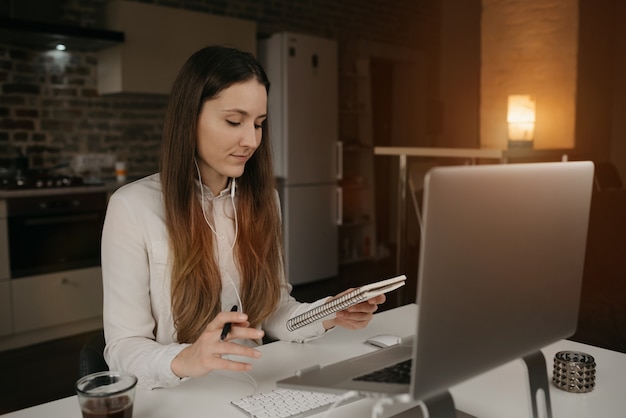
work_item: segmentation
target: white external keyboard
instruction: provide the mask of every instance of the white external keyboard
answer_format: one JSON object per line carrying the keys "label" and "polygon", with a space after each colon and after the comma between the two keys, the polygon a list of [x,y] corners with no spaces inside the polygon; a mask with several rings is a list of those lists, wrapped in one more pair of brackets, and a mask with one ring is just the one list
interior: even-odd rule
{"label": "white external keyboard", "polygon": [[[277,418],[304,417],[325,411],[330,408],[333,404],[341,399],[341,395],[328,393],[316,392],[279,388],[272,391],[258,393],[253,395],[242,398],[231,403],[243,411],[248,417],[255,418]],[[341,402],[346,403],[359,399],[358,397],[354,397]]]}

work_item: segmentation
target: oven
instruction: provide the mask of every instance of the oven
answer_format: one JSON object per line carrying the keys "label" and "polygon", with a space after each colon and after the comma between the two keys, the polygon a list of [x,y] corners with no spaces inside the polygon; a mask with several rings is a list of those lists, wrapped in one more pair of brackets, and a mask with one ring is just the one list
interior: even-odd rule
{"label": "oven", "polygon": [[41,274],[96,266],[100,266],[100,239],[106,209],[107,197],[106,192],[68,193],[59,194],[6,198],[6,219],[9,254],[10,278],[14,279]]}

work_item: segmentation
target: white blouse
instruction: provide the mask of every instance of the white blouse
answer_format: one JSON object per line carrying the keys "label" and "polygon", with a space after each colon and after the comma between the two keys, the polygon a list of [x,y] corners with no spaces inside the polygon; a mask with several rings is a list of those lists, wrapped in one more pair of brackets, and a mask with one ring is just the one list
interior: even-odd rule
{"label": "white blouse", "polygon": [[[151,388],[173,386],[182,381],[172,371],[170,365],[175,356],[189,344],[178,344],[171,309],[169,244],[164,215],[161,184],[157,173],[118,188],[111,197],[108,206],[102,236],[103,316],[106,345],[104,356],[111,370],[125,370],[138,376],[140,387]],[[206,218],[215,231],[219,264],[222,271],[222,310],[230,310],[233,305],[240,305],[237,296],[240,286],[240,276],[232,255],[232,248],[235,237],[234,206],[229,190],[224,190],[216,198],[205,185],[203,191]],[[290,341],[303,342],[323,334],[324,329],[321,321],[291,332],[286,329],[286,321],[291,317],[326,302],[327,297],[312,304],[298,302],[290,296],[291,288],[283,274],[281,278],[284,284],[281,301],[275,312],[262,326],[268,337]],[[240,340],[241,344],[254,345],[254,341]]]}

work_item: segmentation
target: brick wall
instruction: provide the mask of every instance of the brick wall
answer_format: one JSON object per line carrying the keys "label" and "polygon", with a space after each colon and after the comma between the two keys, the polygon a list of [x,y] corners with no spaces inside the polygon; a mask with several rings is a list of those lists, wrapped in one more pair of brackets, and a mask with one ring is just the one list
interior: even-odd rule
{"label": "brick wall", "polygon": [[96,90],[96,60],[94,54],[30,50],[0,44],[0,86],[2,93],[0,97],[0,149],[6,157],[13,155],[15,146],[30,157],[32,167],[50,167],[68,162],[74,154],[89,152],[97,153],[103,152],[116,154],[119,159],[128,161],[136,175],[155,170],[161,125],[166,103],[166,97],[99,97]]}
{"label": "brick wall", "polygon": [[[96,87],[96,58],[94,53],[43,51],[4,44],[0,38],[0,158],[13,156],[16,147],[28,154],[34,167],[49,167],[69,162],[74,154],[88,152],[111,153],[128,162],[130,176],[140,176],[157,170],[160,135],[167,98],[158,96],[99,96]],[[143,2],[258,21],[259,37],[278,31],[287,30],[332,38],[338,40],[340,71],[349,72],[354,70],[354,62],[363,51],[358,50],[363,41],[424,50],[426,57],[437,57],[437,29],[439,0],[376,0],[364,2],[360,0],[234,0],[217,2],[210,0],[144,0]],[[105,0],[45,0],[53,3],[57,20],[87,27],[102,27]],[[434,58],[431,62],[432,74],[436,74]],[[36,3],[42,0],[24,0]]]}

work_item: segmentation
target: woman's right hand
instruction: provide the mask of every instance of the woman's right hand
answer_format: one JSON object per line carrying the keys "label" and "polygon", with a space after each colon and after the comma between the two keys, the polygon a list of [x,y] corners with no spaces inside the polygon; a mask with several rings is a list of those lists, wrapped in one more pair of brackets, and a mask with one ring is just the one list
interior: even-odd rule
{"label": "woman's right hand", "polygon": [[[235,312],[221,312],[208,324],[204,331],[195,342],[181,351],[174,359],[171,364],[172,371],[179,377],[197,377],[205,375],[213,370],[222,369],[234,371],[247,371],[253,368],[251,364],[221,357],[229,354],[253,358],[261,358],[261,352],[253,348],[230,342],[235,339],[260,339],[265,335],[263,331],[250,327],[246,314]],[[232,325],[231,330],[223,341],[220,338],[224,325],[230,322]]]}

